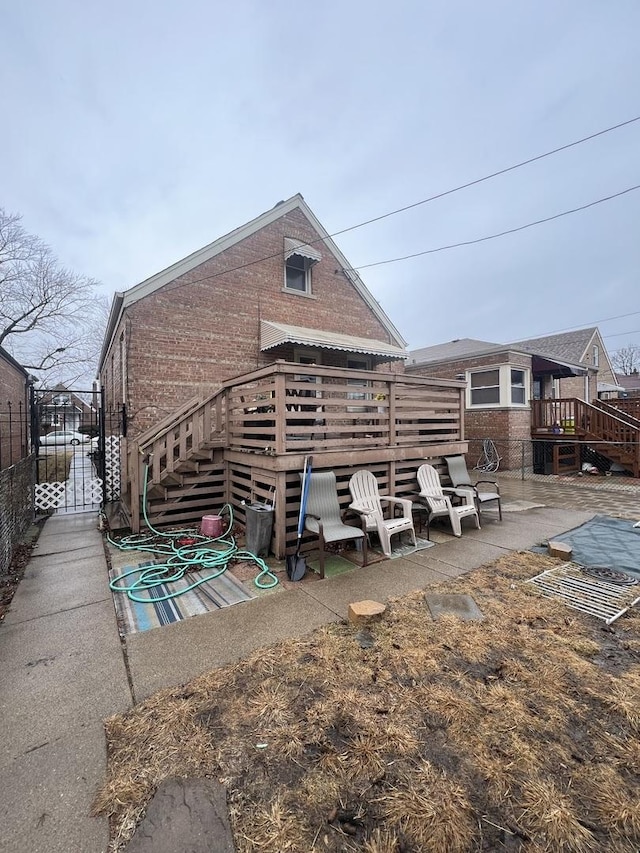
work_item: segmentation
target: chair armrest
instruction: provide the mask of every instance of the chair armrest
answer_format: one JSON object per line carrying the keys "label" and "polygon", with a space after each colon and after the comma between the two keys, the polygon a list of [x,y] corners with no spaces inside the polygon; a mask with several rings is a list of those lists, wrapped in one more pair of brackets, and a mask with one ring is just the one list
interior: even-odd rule
{"label": "chair armrest", "polygon": [[383,500],[389,503],[397,504],[403,507],[403,514],[406,516],[411,517],[411,500],[404,498],[399,498],[391,496],[385,495],[380,495],[380,500]]}
{"label": "chair armrest", "polygon": [[374,514],[375,510],[362,504],[351,503],[348,508],[354,511],[360,515],[369,515]]}
{"label": "chair armrest", "polygon": [[425,494],[421,493],[420,498],[428,507],[431,513],[434,509],[432,502],[444,502],[450,509],[452,505],[450,497],[446,495],[437,495]]}
{"label": "chair armrest", "polygon": [[499,486],[497,482],[495,481],[483,480],[480,480],[476,481],[476,487],[480,484],[489,484],[495,486],[495,488],[498,495],[500,492]]}

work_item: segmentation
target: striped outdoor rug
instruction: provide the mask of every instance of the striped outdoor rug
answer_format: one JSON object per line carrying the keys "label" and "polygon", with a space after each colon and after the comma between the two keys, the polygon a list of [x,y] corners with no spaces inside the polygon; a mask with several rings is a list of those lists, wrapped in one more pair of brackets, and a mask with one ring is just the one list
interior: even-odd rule
{"label": "striped outdoor rug", "polygon": [[[149,596],[149,603],[140,603],[131,600],[125,592],[113,592],[117,619],[121,635],[125,635],[148,630],[255,598],[254,593],[227,571],[215,579],[203,583],[194,589],[165,601],[158,600],[168,593],[185,589],[204,575],[198,572],[190,572],[182,579],[166,585],[162,584],[140,594]],[[110,570],[110,579],[136,568],[142,569],[154,565],[153,561]],[[129,584],[135,580],[136,574],[129,577]]]}

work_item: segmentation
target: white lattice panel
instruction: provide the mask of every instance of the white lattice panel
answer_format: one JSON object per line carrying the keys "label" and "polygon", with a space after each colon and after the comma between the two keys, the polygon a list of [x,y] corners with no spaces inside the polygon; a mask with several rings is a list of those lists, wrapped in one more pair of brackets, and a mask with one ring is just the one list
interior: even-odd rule
{"label": "white lattice panel", "polygon": [[107,436],[105,440],[105,460],[106,482],[106,501],[115,501],[120,498],[121,484],[121,461],[120,446],[121,438],[118,436]]}
{"label": "white lattice panel", "polygon": [[55,509],[64,504],[64,500],[66,491],[66,483],[53,482],[51,483],[39,483],[35,485],[35,504],[37,509],[44,510]]}

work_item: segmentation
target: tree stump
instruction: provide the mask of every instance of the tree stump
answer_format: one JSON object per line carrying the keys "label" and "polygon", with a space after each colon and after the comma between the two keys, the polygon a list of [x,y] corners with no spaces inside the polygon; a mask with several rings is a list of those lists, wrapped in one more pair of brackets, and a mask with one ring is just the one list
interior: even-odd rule
{"label": "tree stump", "polygon": [[348,618],[351,623],[360,625],[369,623],[374,620],[379,619],[386,610],[386,606],[378,602],[370,600],[364,600],[350,603],[348,609]]}

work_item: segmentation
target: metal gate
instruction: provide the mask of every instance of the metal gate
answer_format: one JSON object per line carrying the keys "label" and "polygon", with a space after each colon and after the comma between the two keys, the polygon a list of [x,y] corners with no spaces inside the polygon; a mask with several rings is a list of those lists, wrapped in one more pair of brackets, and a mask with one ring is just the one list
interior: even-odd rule
{"label": "metal gate", "polygon": [[[59,386],[52,389],[32,389],[31,410],[32,416],[31,433],[36,462],[35,504],[37,510],[70,513],[99,510],[108,499],[113,499],[107,488],[107,436],[103,394],[97,390],[73,390]],[[115,419],[110,413],[110,435],[115,431],[118,447],[123,424],[123,416]],[[114,444],[110,437],[109,446]]]}

